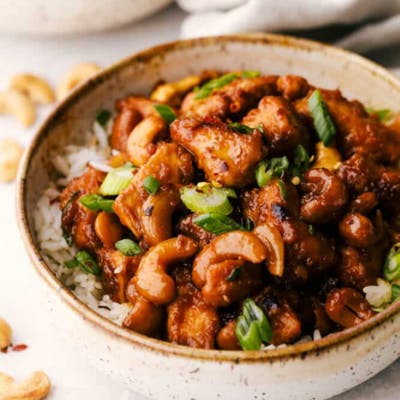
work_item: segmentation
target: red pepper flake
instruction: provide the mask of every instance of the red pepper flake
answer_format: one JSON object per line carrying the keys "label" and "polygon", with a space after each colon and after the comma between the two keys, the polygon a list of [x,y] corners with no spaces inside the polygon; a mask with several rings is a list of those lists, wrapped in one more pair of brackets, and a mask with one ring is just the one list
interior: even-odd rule
{"label": "red pepper flake", "polygon": [[29,347],[25,344],[15,344],[17,345],[13,345],[11,349],[13,351],[18,352],[26,350]]}

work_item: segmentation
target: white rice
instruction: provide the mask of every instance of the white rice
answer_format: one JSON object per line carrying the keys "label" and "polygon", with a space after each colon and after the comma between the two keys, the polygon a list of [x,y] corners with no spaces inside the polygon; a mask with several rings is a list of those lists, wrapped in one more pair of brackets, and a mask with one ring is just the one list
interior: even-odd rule
{"label": "white rice", "polygon": [[[93,130],[89,135],[89,144],[85,146],[67,145],[62,152],[50,156],[53,167],[61,176],[57,181],[50,184],[43,193],[38,202],[34,216],[34,221],[38,243],[43,257],[60,281],[65,285],[82,301],[95,311],[120,326],[132,306],[128,303],[120,304],[112,301],[109,295],[104,294],[102,284],[99,278],[91,274],[84,273],[78,268],[68,268],[64,266],[64,262],[72,259],[78,250],[75,246],[69,247],[63,236],[61,226],[61,212],[58,199],[61,192],[71,179],[81,175],[85,170],[88,164],[101,170],[105,170],[105,161],[112,154],[116,154],[108,147],[107,132],[96,121],[93,126]],[[320,339],[322,334],[316,329],[312,336],[303,336],[297,343],[303,343]],[[272,345],[262,346],[262,350],[271,350],[287,346],[283,344],[278,346]]]}
{"label": "white rice", "polygon": [[77,251],[76,246],[69,247],[62,235],[61,222],[61,212],[58,199],[62,190],[72,178],[79,176],[84,172],[89,161],[94,168],[104,165],[111,151],[108,146],[107,133],[96,121],[89,136],[89,145],[84,147],[73,145],[66,146],[62,153],[55,154],[50,156],[52,164],[61,177],[51,184],[43,193],[38,202],[34,216],[34,221],[38,243],[45,260],[60,281],[69,288],[78,298],[100,314],[120,325],[130,308],[129,303],[121,304],[113,302],[108,295],[104,295],[101,281],[98,277],[83,272],[78,268],[68,268],[64,266],[64,262],[72,259]]}

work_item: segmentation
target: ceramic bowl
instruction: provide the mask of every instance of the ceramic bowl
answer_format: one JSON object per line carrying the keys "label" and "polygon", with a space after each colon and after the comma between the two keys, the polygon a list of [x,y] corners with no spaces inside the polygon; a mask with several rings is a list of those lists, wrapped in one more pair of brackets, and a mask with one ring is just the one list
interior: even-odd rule
{"label": "ceramic bowl", "polygon": [[115,99],[133,93],[146,95],[156,82],[162,79],[169,81],[210,68],[225,70],[254,69],[270,74],[298,74],[304,76],[314,84],[330,88],[340,88],[346,96],[360,100],[371,106],[398,109],[400,102],[400,82],[382,68],[356,55],[328,46],[300,39],[274,35],[247,35],[206,38],[176,42],[156,47],[132,56],[112,66],[81,86],[57,107],[40,129],[26,154],[20,169],[17,194],[17,215],[22,236],[33,264],[49,292],[52,312],[61,329],[98,368],[125,384],[133,390],[154,399],[244,400],[255,399],[294,400],[325,399],[357,385],[380,371],[400,356],[400,301],[394,304],[365,323],[343,332],[332,334],[318,341],[299,344],[270,351],[225,351],[193,349],[149,338],[122,328],[103,318],[73,296],[55,277],[43,260],[37,247],[33,225],[33,210],[41,192],[48,184],[51,173],[49,158],[50,150],[68,144],[81,142],[83,133],[89,129],[98,109],[113,107]]}
{"label": "ceramic bowl", "polygon": [[143,18],[154,13],[173,1],[171,0],[72,0],[65,1],[43,0],[0,0],[0,31],[22,34],[41,34],[45,35],[64,34],[78,34],[105,30],[118,27]]}

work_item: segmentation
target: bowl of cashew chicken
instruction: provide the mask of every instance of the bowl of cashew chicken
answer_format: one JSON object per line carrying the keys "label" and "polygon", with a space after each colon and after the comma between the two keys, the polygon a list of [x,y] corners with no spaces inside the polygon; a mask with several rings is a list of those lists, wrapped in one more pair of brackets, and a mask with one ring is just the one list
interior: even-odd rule
{"label": "bowl of cashew chicken", "polygon": [[62,333],[98,368],[134,390],[152,399],[326,399],[364,381],[398,359],[400,352],[400,153],[400,82],[379,66],[351,53],[310,41],[278,35],[247,35],[203,38],[165,44],[134,55],[95,75],[65,98],[41,126],[24,158],[19,173],[17,196],[18,222],[26,247],[50,300],[50,310]]}

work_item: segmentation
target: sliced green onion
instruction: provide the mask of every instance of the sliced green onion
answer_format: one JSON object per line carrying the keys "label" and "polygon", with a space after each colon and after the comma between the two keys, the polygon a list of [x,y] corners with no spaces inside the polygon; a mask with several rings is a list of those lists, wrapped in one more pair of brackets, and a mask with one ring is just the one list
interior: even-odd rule
{"label": "sliced green onion", "polygon": [[227,216],[219,214],[211,213],[207,213],[198,216],[193,219],[193,223],[207,231],[216,234],[220,234],[235,230],[243,230],[244,228],[234,220]]}
{"label": "sliced green onion", "polygon": [[176,115],[172,108],[170,106],[162,104],[157,104],[153,106],[155,109],[168,125],[172,123],[176,118]]}
{"label": "sliced green onion", "polygon": [[281,177],[284,171],[289,168],[289,162],[288,157],[284,156],[285,157],[273,158],[269,160],[264,160],[259,163],[256,168],[256,180],[259,187],[264,187],[268,183],[275,177]]}
{"label": "sliced green onion", "polygon": [[285,184],[280,178],[277,182],[280,192],[282,199],[285,200],[287,199],[287,193],[286,189]]}
{"label": "sliced green onion", "polygon": [[73,259],[68,261],[64,262],[64,265],[68,268],[72,268],[79,267],[83,271],[97,276],[101,274],[101,269],[97,263],[89,253],[85,251],[79,251]]}
{"label": "sliced green onion", "polygon": [[197,100],[203,99],[209,96],[213,90],[222,88],[223,87],[231,82],[236,79],[240,77],[238,74],[234,73],[229,73],[216,78],[211,80],[207,82],[198,89],[194,98]]}
{"label": "sliced green onion", "polygon": [[204,213],[215,213],[223,215],[228,215],[234,210],[228,198],[236,198],[237,196],[235,190],[228,188],[217,188],[209,184],[199,184],[196,186],[186,186],[181,189],[180,193],[181,199],[187,208],[194,212],[203,214]]}
{"label": "sliced green onion", "polygon": [[115,201],[111,199],[107,199],[97,194],[87,194],[89,195],[82,196],[79,200],[79,202],[87,208],[93,211],[100,211],[100,210],[109,212],[113,212],[112,205],[113,207],[114,202]]}
{"label": "sliced green onion", "polygon": [[231,272],[225,279],[227,281],[231,282],[236,281],[240,277],[242,272],[242,268],[240,267],[235,267]]}
{"label": "sliced green onion", "polygon": [[248,218],[244,218],[244,220],[242,222],[244,229],[248,231],[252,231],[254,227],[254,224],[252,220]]}
{"label": "sliced green onion", "polygon": [[151,176],[148,176],[144,179],[143,184],[143,185],[146,191],[151,195],[155,195],[158,191],[160,187],[160,183],[159,182],[155,177]]}
{"label": "sliced green onion", "polygon": [[261,72],[260,71],[252,70],[244,70],[243,72],[242,70],[241,77],[244,78],[253,78],[261,76]]}
{"label": "sliced green onion", "polygon": [[69,247],[71,247],[73,243],[73,240],[71,235],[66,231],[64,227],[62,227],[62,235],[65,241]]}
{"label": "sliced green onion", "polygon": [[330,115],[329,114],[328,109],[319,90],[315,90],[308,100],[308,106],[311,116],[312,116],[315,129],[317,132],[319,137],[325,146],[329,146],[333,139],[336,133],[336,130]]}
{"label": "sliced green onion", "polygon": [[254,130],[254,128],[252,128],[246,125],[236,122],[233,122],[228,124],[228,128],[236,132],[244,134],[251,134]]}
{"label": "sliced green onion", "polygon": [[257,128],[261,134],[265,135],[265,132],[264,127],[262,123],[259,123],[257,127]]}
{"label": "sliced green onion", "polygon": [[142,253],[142,250],[137,243],[130,239],[124,239],[117,241],[115,244],[115,248],[125,255],[126,256],[131,256],[138,255]]}
{"label": "sliced green onion", "polygon": [[391,301],[392,303],[398,299],[400,298],[400,285],[398,284],[392,284],[392,292]]}
{"label": "sliced green onion", "polygon": [[304,146],[300,144],[296,147],[293,161],[294,165],[293,171],[294,175],[298,176],[299,175],[308,169],[310,162],[310,158],[307,151],[304,147]]}
{"label": "sliced green onion", "polygon": [[367,107],[366,110],[370,115],[377,115],[379,120],[382,122],[386,122],[391,117],[392,113],[393,112],[389,109],[375,109],[371,107]]}
{"label": "sliced green onion", "polygon": [[400,242],[393,245],[388,254],[385,262],[384,269],[384,277],[390,282],[396,281],[400,279]]}
{"label": "sliced green onion", "polygon": [[99,190],[99,194],[106,196],[112,196],[119,195],[122,191],[128,187],[133,178],[133,174],[132,173],[135,168],[131,164],[127,164],[117,168],[112,169],[107,175],[104,180]]}
{"label": "sliced green onion", "polygon": [[104,127],[107,124],[111,117],[111,113],[110,111],[106,109],[103,109],[99,111],[96,116],[96,120],[100,125]]}
{"label": "sliced green onion", "polygon": [[239,316],[236,322],[235,333],[243,350],[259,350],[263,342],[268,344],[272,339],[272,328],[266,316],[261,308],[257,306],[255,302],[251,299],[246,299],[243,304],[242,315]]}

